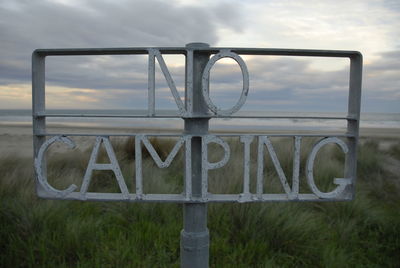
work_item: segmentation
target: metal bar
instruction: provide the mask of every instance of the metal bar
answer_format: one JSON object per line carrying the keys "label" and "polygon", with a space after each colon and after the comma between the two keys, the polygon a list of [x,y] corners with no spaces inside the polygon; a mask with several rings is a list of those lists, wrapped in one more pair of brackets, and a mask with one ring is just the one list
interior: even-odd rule
{"label": "metal bar", "polygon": [[[276,137],[292,137],[296,136],[301,137],[336,137],[355,138],[356,136],[352,134],[347,133],[343,134],[329,134],[325,133],[315,134],[310,134],[292,133],[290,134],[262,133],[253,134],[249,133],[220,133],[212,132],[212,135],[222,137],[233,137],[250,136],[257,137],[261,136]],[[46,133],[37,133],[36,136],[94,136],[92,137],[101,136],[126,136],[128,137],[142,135],[150,136],[171,137],[181,137],[182,135],[178,133],[140,133],[142,132],[134,133],[95,133],[97,134],[89,133]],[[205,135],[192,135],[197,137],[201,137]]]}
{"label": "metal bar", "polygon": [[[221,118],[221,119],[225,118],[240,119],[240,118],[247,119],[299,119],[299,120],[303,119],[308,120],[306,119],[327,120],[358,120],[357,118],[349,116],[347,117],[334,117],[312,116],[262,116],[256,115],[252,116],[250,115],[246,116],[236,115],[226,116],[212,115],[202,116],[196,115],[196,118],[207,118],[211,117],[216,119]],[[43,113],[39,113],[35,116],[58,117],[77,117],[75,118],[84,117],[93,118],[97,117],[102,118],[183,118],[179,115],[157,115],[155,114],[151,116],[147,115],[122,115],[114,114],[116,115],[96,114],[59,114]]]}
{"label": "metal bar", "polygon": [[[34,159],[38,158],[39,150],[46,140],[45,136],[38,135],[38,133],[46,133],[46,118],[44,117],[33,116],[38,113],[43,113],[45,110],[45,57],[39,54],[34,52],[32,55],[32,109],[33,145],[34,150],[33,155]],[[46,165],[46,161],[44,160],[41,167],[43,173],[46,177],[47,170]],[[40,183],[36,182],[36,190],[38,194],[42,191]],[[36,173],[36,181],[38,177]]]}
{"label": "metal bar", "polygon": [[193,50],[189,50],[186,56],[186,60],[185,79],[185,84],[186,88],[185,93],[185,107],[187,111],[189,116],[193,116]]}
{"label": "metal bar", "polygon": [[[216,53],[220,50],[226,49],[238,54],[243,55],[265,55],[288,56],[304,56],[325,57],[345,57],[350,58],[360,53],[357,51],[333,50],[326,50],[304,49],[291,49],[269,48],[216,48],[211,52]],[[213,48],[209,49],[212,50]]]}
{"label": "metal bar", "polygon": [[[260,195],[256,194],[251,194],[249,199],[245,202],[255,203],[260,202],[295,202],[299,201],[304,202],[316,202],[339,201],[348,201],[348,198],[327,198],[322,199],[315,194],[309,193],[311,194],[299,194],[297,199],[289,199],[287,194],[264,194]],[[216,203],[223,202],[235,202],[242,203],[241,194],[209,194],[208,199],[205,201],[210,202]]]}
{"label": "metal bar", "polygon": [[[185,203],[183,206],[183,229],[181,232],[181,267],[186,268],[204,268],[209,266],[209,232],[207,226],[207,204],[203,203]],[[193,55],[193,66],[188,66],[193,70],[192,91],[192,104],[193,114],[199,114],[206,115],[208,111],[201,94],[201,76],[209,58],[209,53],[198,53],[197,49],[203,47],[209,47],[209,44],[199,43],[186,44],[186,47],[194,50]],[[191,180],[192,196],[196,197],[200,197],[204,195],[202,191],[202,165],[201,156],[202,152],[201,137],[193,137],[191,140]],[[189,135],[203,135],[208,133],[208,118],[185,118],[185,133]],[[190,106],[186,98],[186,107]]]}
{"label": "metal bar", "polygon": [[150,49],[148,53],[149,53],[148,60],[148,116],[155,116],[155,54],[154,50]]}
{"label": "metal bar", "polygon": [[241,135],[240,140],[244,145],[244,153],[243,164],[244,168],[243,172],[244,176],[243,183],[243,196],[245,199],[245,196],[250,194],[250,151],[251,147],[250,146],[254,138],[254,136],[247,135],[249,136],[242,136]]}
{"label": "metal bar", "polygon": [[[211,54],[216,54],[222,50],[229,51],[242,55],[266,55],[289,56],[304,56],[327,57],[342,57],[353,58],[360,54],[358,51],[334,50],[297,49],[264,48],[239,48],[217,47],[204,47],[202,48],[196,48],[196,50]],[[116,55],[139,54],[148,54],[148,49],[157,49],[163,54],[186,54],[188,50],[192,50],[192,48],[186,47],[187,48],[179,47],[137,47],[135,48],[71,48],[49,49],[37,49],[34,53],[44,56],[68,56],[91,55]]]}
{"label": "metal bar", "polygon": [[348,121],[347,132],[352,135],[352,136],[347,139],[347,143],[349,150],[345,160],[345,171],[344,173],[346,178],[351,178],[352,182],[348,187],[348,192],[352,199],[355,191],[354,187],[356,179],[357,173],[357,165],[356,161],[357,157],[357,147],[359,131],[359,123],[360,113],[361,97],[362,75],[362,63],[363,59],[361,54],[359,53],[351,57],[350,66],[349,96],[348,105],[348,116],[357,118],[357,121]]}
{"label": "metal bar", "polygon": [[148,49],[155,49],[159,50],[163,54],[186,54],[186,49],[179,47],[174,48],[174,47],[137,47],[133,48],[71,48],[49,49],[38,49],[33,52],[39,54],[43,56],[69,56],[104,55],[143,55],[148,54]]}
{"label": "metal bar", "polygon": [[325,117],[321,116],[269,116],[253,115],[255,116],[247,115],[232,115],[228,116],[216,115],[211,116],[214,118],[230,118],[241,119],[239,118],[248,119],[308,119],[329,120],[357,120],[356,118],[350,117],[337,117],[329,116]]}
{"label": "metal bar", "polygon": [[294,152],[292,175],[292,192],[293,194],[293,190],[298,196],[300,181],[299,183],[300,177],[300,165],[301,159],[300,161],[301,147],[301,141],[302,137],[296,136],[294,138]]}
{"label": "metal bar", "polygon": [[185,139],[185,175],[184,188],[185,196],[187,200],[190,200],[192,196],[192,158],[191,160],[192,152],[191,148],[192,142],[192,138],[188,136]]}
{"label": "metal bar", "polygon": [[143,188],[142,169],[142,161],[141,138],[135,138],[135,173],[136,189],[136,193],[138,196],[142,196],[143,194]]}
{"label": "metal bar", "polygon": [[[38,114],[45,114],[45,57],[38,54],[34,52],[32,55],[32,104],[33,126],[33,132],[34,136],[37,132],[43,132],[45,129],[45,116],[35,116]],[[39,146],[37,149],[41,147]]]}
{"label": "metal bar", "polygon": [[[74,200],[97,201],[141,203],[164,202],[169,202],[186,204],[187,203],[202,205],[206,203],[219,203],[223,202],[238,203],[242,203],[241,194],[209,194],[207,199],[193,199],[188,201],[184,195],[180,194],[144,194],[140,195],[136,194],[129,194],[128,198],[124,199],[122,193],[104,193],[86,192],[84,200],[80,192],[72,192],[62,200]],[[250,194],[250,198],[244,202],[248,203],[271,202],[317,202],[348,201],[350,198],[321,198],[314,194],[310,193],[303,194],[299,194],[298,199],[294,200],[289,199],[287,194],[262,194],[260,198],[257,194]],[[49,195],[48,199],[53,199],[55,198]]]}
{"label": "metal bar", "polygon": [[178,118],[182,118],[181,116],[177,115],[151,115],[153,116],[145,115],[113,115],[93,114],[54,114],[42,113],[36,116],[56,117],[64,117],[81,118],[79,117],[86,118],[147,118]]}

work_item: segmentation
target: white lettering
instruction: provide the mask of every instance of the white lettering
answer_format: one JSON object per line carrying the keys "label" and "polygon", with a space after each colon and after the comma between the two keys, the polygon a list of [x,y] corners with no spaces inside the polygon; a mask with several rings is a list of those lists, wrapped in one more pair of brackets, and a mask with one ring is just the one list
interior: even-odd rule
{"label": "white lettering", "polygon": [[[242,107],[246,100],[248,94],[249,88],[249,76],[246,64],[243,60],[238,54],[228,51],[222,51],[212,57],[208,62],[204,70],[202,78],[202,92],[204,100],[211,111],[218,115],[230,115],[238,111]],[[238,101],[231,109],[223,110],[214,105],[212,101],[209,96],[209,83],[210,71],[213,66],[216,62],[223,58],[231,58],[237,62],[240,66],[243,78],[243,86],[241,95]]]}
{"label": "white lettering", "polygon": [[315,158],[319,150],[324,146],[331,143],[337,144],[342,150],[345,154],[348,152],[348,148],[346,144],[341,140],[335,137],[332,137],[323,139],[316,144],[312,150],[308,158],[307,163],[307,182],[311,189],[318,197],[323,198],[334,198],[340,196],[344,192],[347,185],[351,184],[351,178],[334,178],[334,184],[339,185],[333,191],[326,193],[319,190],[315,183],[313,172],[313,169]]}
{"label": "white lettering", "polygon": [[241,199],[239,200],[245,201],[249,200],[251,198],[250,189],[250,146],[255,136],[251,136],[247,135],[245,136],[240,136],[240,140],[244,145],[244,149],[243,166],[244,170],[243,171],[244,176],[243,181],[243,192],[241,195]]}
{"label": "white lettering", "polygon": [[274,166],[278,174],[278,176],[286,194],[288,195],[289,199],[297,199],[299,191],[299,176],[300,154],[300,137],[295,137],[295,148],[293,166],[292,185],[291,189],[287,181],[287,180],[271,142],[267,136],[260,136],[258,146],[258,157],[257,161],[258,165],[257,174],[257,194],[260,199],[263,193],[264,167],[264,146],[265,144],[270,155]]}
{"label": "white lettering", "polygon": [[[112,170],[115,175],[122,194],[124,199],[129,199],[129,193],[124,179],[110,142],[108,138],[104,137],[97,137],[93,150],[91,154],[90,158],[84,177],[80,192],[82,197],[82,199],[86,200],[86,195],[92,176],[93,170]],[[98,156],[99,150],[102,143],[104,144],[106,149],[107,155],[110,160],[110,164],[102,164],[96,163]]]}
{"label": "white lettering", "polygon": [[[202,137],[202,150],[201,154],[202,156],[202,188],[203,198],[208,192],[208,170],[217,169],[225,165],[228,161],[230,157],[230,148],[228,144],[220,138],[212,135],[207,135]],[[215,143],[221,145],[224,150],[224,156],[219,162],[211,163],[208,160],[208,144],[210,143]]]}
{"label": "white lettering", "polygon": [[187,139],[183,136],[179,139],[172,150],[167,157],[165,161],[162,161],[160,157],[153,147],[148,139],[145,135],[137,135],[135,138],[135,154],[136,176],[136,192],[139,196],[143,194],[143,187],[142,183],[143,179],[142,174],[142,162],[141,143],[143,143],[153,159],[159,168],[165,168],[169,167],[171,163],[177,154],[179,150]]}
{"label": "white lettering", "polygon": [[[75,184],[70,185],[67,189],[63,190],[58,190],[51,186],[47,181],[46,168],[44,165],[45,161],[44,160],[45,153],[50,146],[51,145],[56,142],[61,142],[65,144],[72,149],[76,146],[75,145],[72,140],[66,137],[62,136],[55,136],[46,141],[40,148],[38,154],[37,158],[35,158],[34,163],[36,175],[38,182],[41,187],[38,191],[44,190],[44,192],[58,198],[63,198],[73,192],[77,187]],[[39,191],[39,195],[41,194]]]}
{"label": "white lettering", "polygon": [[[251,145],[256,135],[241,135],[239,140],[243,145],[243,190],[237,197],[236,201],[243,202],[270,200],[292,200],[312,198],[310,194],[299,194],[300,150],[302,137],[294,136],[293,170],[291,187],[289,184],[274,148],[268,136],[258,136],[257,163],[256,194],[251,193],[250,188]],[[130,200],[129,192],[111,144],[108,137],[97,137],[88,164],[83,180],[80,192],[74,192],[77,186],[73,184],[64,190],[55,189],[47,181],[45,160],[44,156],[49,147],[56,142],[61,142],[74,149],[75,144],[69,138],[62,136],[55,136],[46,141],[40,148],[35,163],[35,171],[39,186],[38,191],[40,196],[67,199],[71,198],[80,200],[108,198],[99,193],[95,198],[87,192],[89,187],[94,170],[113,170],[121,192],[121,198],[113,196],[113,200]],[[181,199],[192,200],[192,174],[191,145],[192,135],[184,135],[180,136],[166,159],[162,160],[146,134],[135,135],[135,159],[136,193],[135,200],[147,199],[143,192],[142,163],[142,143],[147,150],[156,164],[160,168],[168,168],[182,147],[185,147],[185,157],[184,161],[185,169],[185,189]],[[226,165],[230,158],[231,150],[227,142],[214,135],[202,135],[201,140],[201,163],[202,167],[201,174],[202,198],[206,201],[209,197],[208,188],[208,170],[218,169]],[[315,159],[322,146],[333,143],[339,146],[346,155],[348,147],[343,141],[335,137],[321,139],[312,149],[306,162],[306,178],[311,191],[319,198],[345,198],[344,194],[346,190],[347,185],[351,184],[351,178],[334,178],[334,184],[338,185],[332,192],[321,192],[316,185],[313,170]],[[264,171],[265,165],[264,156],[265,152],[266,147],[286,196],[264,193]],[[222,147],[223,151],[222,159],[216,162],[210,162],[208,155],[210,143],[215,143]],[[97,163],[100,148],[103,143],[110,163]]]}
{"label": "white lettering", "polygon": [[178,108],[181,116],[186,116],[187,112],[178,92],[174,82],[163,58],[159,50],[155,49],[149,49],[148,85],[148,114],[152,117],[155,113],[155,57],[159,63],[161,69],[175,101]]}

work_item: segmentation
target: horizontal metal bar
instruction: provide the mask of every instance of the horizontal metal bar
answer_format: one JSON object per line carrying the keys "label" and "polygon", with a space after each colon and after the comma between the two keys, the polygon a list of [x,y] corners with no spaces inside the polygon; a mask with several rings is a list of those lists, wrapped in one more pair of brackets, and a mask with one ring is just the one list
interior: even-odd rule
{"label": "horizontal metal bar", "polygon": [[[243,118],[244,119],[294,119],[305,120],[309,119],[316,120],[358,120],[354,117],[345,117],[325,116],[327,117],[319,116],[264,116],[258,115],[254,116],[246,115],[240,115],[234,116],[236,115],[225,116],[217,115],[219,116],[213,115],[208,116],[200,116],[195,118],[216,118],[227,119],[225,118],[239,119]],[[106,114],[53,114],[41,113],[33,116],[42,117],[64,117],[77,118],[81,117],[94,118],[183,118],[178,115],[155,115],[151,116],[147,115],[124,115],[120,114],[120,115],[116,114],[112,115]]]}
{"label": "horizontal metal bar", "polygon": [[177,115],[155,115],[151,116],[147,115],[119,115],[113,114],[115,115],[105,114],[39,114],[35,116],[42,117],[56,117],[81,118],[131,118],[181,118],[181,116]]}
{"label": "horizontal metal bar", "polygon": [[296,202],[301,201],[305,202],[310,201],[319,201],[323,202],[330,201],[345,201],[351,199],[335,198],[325,198],[327,199],[320,198],[314,194],[299,194],[297,199],[289,199],[286,194],[263,194],[260,199],[256,194],[250,194],[248,199],[243,199],[241,194],[209,194],[204,198],[195,198],[189,199],[182,194],[144,194],[140,195],[134,194],[129,194],[127,199],[123,197],[123,195],[119,193],[94,193],[90,192],[86,193],[84,199],[80,192],[74,192],[63,198],[56,198],[49,196],[41,196],[44,198],[54,199],[73,200],[98,201],[107,201],[138,202],[163,202],[186,203],[201,203],[224,202],[252,203],[259,202]]}
{"label": "horizontal metal bar", "polygon": [[38,133],[33,135],[40,136],[68,136],[75,137],[73,136],[80,137],[78,136],[87,137],[103,137],[116,136],[114,137],[126,136],[128,137],[140,135],[152,136],[171,137],[178,137],[182,136],[181,132],[171,133],[143,133],[138,132],[140,133],[114,133],[116,134],[110,133],[95,133],[97,134],[89,133]]}
{"label": "horizontal metal bar", "polygon": [[[145,194],[141,195],[133,194],[129,194],[129,199],[125,199],[120,193],[101,193],[87,192],[85,195],[85,200],[92,201],[116,201],[139,202],[183,202],[187,201],[186,197],[181,194]],[[61,199],[65,200],[82,200],[82,195],[78,192],[74,192],[65,197]]]}
{"label": "horizontal metal bar", "polygon": [[279,137],[292,137],[296,136],[303,137],[352,137],[355,135],[347,134],[326,134],[322,133],[316,134],[287,133],[278,134],[278,133],[227,133],[215,133],[211,132],[210,135],[213,135],[223,137],[230,137],[249,136],[253,136],[258,137],[258,136]]}
{"label": "horizontal metal bar", "polygon": [[[238,54],[245,55],[265,55],[288,56],[305,56],[326,57],[349,57],[347,58],[357,57],[361,55],[358,51],[334,50],[328,50],[306,49],[293,49],[271,48],[215,48],[215,53],[217,53],[219,50],[226,49]],[[210,48],[212,51],[214,48]]]}
{"label": "horizontal metal bar", "polygon": [[37,54],[44,56],[73,56],[106,55],[145,55],[149,53],[149,49],[157,49],[163,54],[186,54],[187,49],[179,47],[161,47],[157,48],[143,47],[131,47],[133,48],[126,47],[121,48],[70,48],[48,49],[37,49],[32,53]]}
{"label": "horizontal metal bar", "polygon": [[[157,49],[163,54],[186,54],[188,50],[193,50],[189,48],[179,47],[134,47],[130,48],[124,47],[126,48],[71,48],[49,49],[38,49],[33,52],[41,56],[68,56],[91,55],[112,55],[141,54],[148,54],[150,49]],[[229,50],[235,53],[243,55],[266,55],[289,56],[304,56],[327,57],[346,57],[350,58],[362,56],[358,51],[334,50],[297,49],[266,48],[240,48],[218,47],[211,47],[209,48],[196,48],[196,50],[212,53],[217,53],[223,50]]]}
{"label": "horizontal metal bar", "polygon": [[297,199],[289,199],[287,194],[262,194],[261,198],[258,197],[257,194],[250,194],[245,200],[242,196],[242,194],[209,194],[207,198],[207,202],[237,202],[241,203],[256,202],[294,202],[319,201],[323,202],[330,201],[345,201],[351,199],[337,198],[323,199],[314,194],[299,194]]}
{"label": "horizontal metal bar", "polygon": [[[274,133],[218,133],[210,132],[209,136],[210,135],[218,136],[223,137],[232,137],[249,136],[253,136],[257,137],[257,136],[280,137],[292,137],[296,136],[303,137],[354,137],[356,136],[348,133],[342,134],[335,134],[317,133],[313,134],[297,133],[284,133],[280,134]],[[180,137],[183,135],[180,133],[146,133],[141,132],[137,133],[100,133],[96,134],[90,133],[37,133],[33,135],[40,136],[81,136],[96,137],[98,136],[103,137],[114,136],[118,137],[119,136],[128,136],[126,137],[141,135],[149,136],[172,137]],[[200,137],[205,135],[192,135],[195,137]]]}
{"label": "horizontal metal bar", "polygon": [[261,115],[253,116],[246,116],[242,115],[234,116],[236,115],[229,116],[225,116],[217,115],[219,116],[214,115],[216,116],[212,116],[212,118],[230,118],[241,119],[239,118],[248,119],[297,119],[301,120],[305,119],[322,120],[358,120],[354,117],[342,117],[328,116],[324,117],[318,116],[259,116]]}

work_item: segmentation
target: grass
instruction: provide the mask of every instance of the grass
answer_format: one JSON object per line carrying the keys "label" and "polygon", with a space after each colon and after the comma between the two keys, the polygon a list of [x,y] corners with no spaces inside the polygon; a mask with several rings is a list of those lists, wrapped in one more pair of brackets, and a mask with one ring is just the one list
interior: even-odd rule
{"label": "grass", "polygon": [[[357,191],[355,200],[350,202],[322,203],[265,203],[243,204],[209,204],[208,225],[211,237],[210,267],[399,267],[400,245],[400,191],[399,174],[386,169],[384,165],[388,157],[400,161],[397,144],[386,150],[380,149],[376,140],[366,140],[359,149]],[[15,155],[0,157],[0,267],[179,267],[179,235],[182,228],[182,206],[178,204],[139,204],[45,200],[37,199],[34,190],[32,160]],[[87,165],[90,150],[77,151],[51,152],[52,157],[48,164],[49,182],[60,189],[73,182],[79,186]],[[178,192],[182,191],[183,168],[182,164],[183,154],[179,153],[169,169],[158,169],[148,154],[143,154],[145,191],[158,192]],[[231,159],[225,167],[209,173],[211,192],[220,193],[240,192],[242,188],[242,149],[237,140],[229,140],[232,151]],[[330,189],[332,178],[343,173],[343,154],[333,146],[320,151],[315,167],[315,176],[319,178],[318,184],[321,188]],[[129,189],[134,189],[134,172],[134,140],[114,139],[112,143]],[[292,167],[292,142],[282,139],[272,141],[286,176],[290,179]],[[108,172],[97,172],[88,190],[114,192],[119,190],[112,173]],[[270,191],[283,192],[270,161],[266,156],[266,177],[271,178],[266,186]],[[175,141],[158,139],[151,141],[157,152],[165,158]],[[301,180],[304,181],[304,164],[314,140],[303,140],[301,160]],[[220,159],[220,149],[212,148],[214,160]],[[256,146],[252,150],[252,159],[256,159]],[[250,177],[255,178],[255,162]],[[104,151],[98,161],[105,161]],[[305,191],[308,187],[303,183],[300,190]],[[254,192],[254,180],[251,185]]]}

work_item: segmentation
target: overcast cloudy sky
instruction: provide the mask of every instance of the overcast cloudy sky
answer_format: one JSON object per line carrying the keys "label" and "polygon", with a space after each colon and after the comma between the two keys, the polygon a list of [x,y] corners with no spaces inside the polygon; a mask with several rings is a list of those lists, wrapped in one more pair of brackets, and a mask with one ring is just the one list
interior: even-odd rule
{"label": "overcast cloudy sky", "polygon": [[[271,0],[223,1],[215,0],[198,1],[174,0],[163,1],[159,0],[109,0],[56,0],[50,1],[0,0],[0,109],[31,109],[31,53],[35,48],[182,46],[190,42],[206,42],[212,46],[358,50],[364,55],[364,66],[362,112],[400,112],[400,0],[307,1]],[[249,96],[244,108],[249,109],[319,111],[346,111],[349,61],[342,59],[318,59],[263,56],[265,57],[244,57],[250,73],[250,87]],[[46,61],[47,108],[86,108],[135,109],[146,108],[147,88],[147,60],[145,56],[98,56],[92,57],[49,57]],[[239,67],[230,60],[217,62],[212,71],[211,94],[216,103],[224,108],[232,106],[240,94],[241,78]],[[157,108],[175,108],[174,104],[162,74],[157,69],[156,96]],[[180,56],[165,56],[168,67],[178,87],[183,91],[184,81],[184,58]]]}

